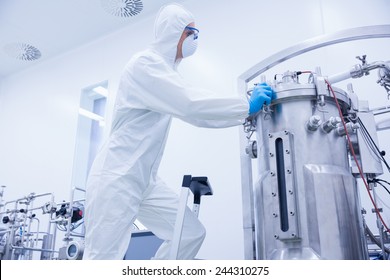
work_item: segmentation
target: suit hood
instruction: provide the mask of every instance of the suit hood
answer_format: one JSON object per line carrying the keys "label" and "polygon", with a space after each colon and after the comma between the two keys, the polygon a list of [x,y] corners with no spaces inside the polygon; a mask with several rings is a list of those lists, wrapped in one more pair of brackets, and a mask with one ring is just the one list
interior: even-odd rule
{"label": "suit hood", "polygon": [[195,20],[192,14],[179,4],[174,3],[167,5],[163,6],[158,13],[156,18],[154,27],[155,37],[154,41],[152,44],[152,49],[161,54],[167,61],[170,65],[174,66],[177,50],[177,45],[185,27],[192,22],[196,21]]}

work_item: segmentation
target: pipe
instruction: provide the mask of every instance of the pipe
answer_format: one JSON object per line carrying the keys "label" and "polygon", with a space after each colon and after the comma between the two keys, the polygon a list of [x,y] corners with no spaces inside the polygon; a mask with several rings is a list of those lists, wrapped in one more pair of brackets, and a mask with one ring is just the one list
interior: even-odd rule
{"label": "pipe", "polygon": [[363,76],[364,75],[366,75],[371,71],[379,68],[388,69],[388,67],[386,63],[382,61],[377,61],[379,62],[374,62],[370,64],[364,65],[357,64],[353,66],[350,70],[333,75],[332,75],[327,78],[328,82],[332,84],[351,78],[359,78]]}
{"label": "pipe", "polygon": [[380,38],[390,38],[390,25],[375,25],[373,26],[366,26],[344,30],[331,34],[327,34],[315,37],[281,51],[270,57],[258,63],[239,76],[239,80],[243,80],[246,83],[252,80],[264,72],[277,65],[292,58],[313,50],[328,46],[345,42],[367,39]]}

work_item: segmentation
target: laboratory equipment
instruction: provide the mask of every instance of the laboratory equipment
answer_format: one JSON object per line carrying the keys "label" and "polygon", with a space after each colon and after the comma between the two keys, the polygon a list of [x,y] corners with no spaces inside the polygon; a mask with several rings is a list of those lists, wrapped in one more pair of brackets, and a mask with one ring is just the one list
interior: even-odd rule
{"label": "laboratory equipment", "polygon": [[[67,246],[76,244],[73,240],[74,236],[83,237],[74,230],[83,224],[83,199],[77,200],[73,199],[74,190],[80,188],[73,188],[70,201],[55,202],[55,198],[53,193],[44,193],[40,194],[32,193],[14,200],[5,202],[0,213],[2,220],[0,247],[0,260],[30,260],[35,259],[48,260],[59,259],[59,250],[56,248],[57,230],[66,232],[64,240]],[[47,227],[47,230],[42,230],[43,223]],[[44,201],[45,197],[50,197],[50,201]],[[69,252],[73,252],[74,246],[69,246],[71,247]],[[64,259],[72,259],[73,254]],[[34,256],[34,252],[39,253],[39,256]]]}
{"label": "laboratory equipment", "polygon": [[[335,87],[335,83],[350,78],[359,78],[366,75],[375,69],[379,69],[377,82],[389,93],[390,70],[389,61],[368,62],[366,56],[357,57],[362,62],[345,71],[335,75],[323,76],[319,67],[314,70],[299,69],[278,75],[269,82],[276,94],[276,99],[255,116],[248,118],[241,134],[241,158],[245,255],[246,259],[369,259],[364,218],[360,202],[357,178],[363,181],[374,206],[379,232],[379,242],[383,258],[388,258],[385,242],[390,232],[376,204],[375,186],[376,180],[383,172],[382,162],[386,161],[378,147],[378,141],[374,110],[369,108],[368,102],[358,99],[350,83],[347,90]],[[265,82],[267,78],[260,75],[274,66],[293,57],[318,48],[349,41],[376,38],[390,37],[390,25],[356,28],[315,38],[282,51],[255,65],[239,77],[239,90],[241,94],[250,95],[254,78],[260,77],[260,82]],[[257,159],[257,169],[253,170],[252,160]]]}

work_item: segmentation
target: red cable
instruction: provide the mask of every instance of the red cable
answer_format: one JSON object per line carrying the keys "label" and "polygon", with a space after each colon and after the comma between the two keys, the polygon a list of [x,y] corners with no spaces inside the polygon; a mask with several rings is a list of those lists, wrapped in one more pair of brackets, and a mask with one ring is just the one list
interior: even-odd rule
{"label": "red cable", "polygon": [[332,94],[337,106],[343,126],[345,130],[348,141],[348,144],[352,155],[359,171],[361,177],[364,183],[371,201],[375,209],[376,214],[377,214],[386,230],[386,231],[390,233],[390,230],[384,221],[382,217],[370,192],[368,184],[364,177],[363,172],[360,166],[355,153],[354,150],[349,134],[347,130],[346,124],[344,120],[342,112],[339,104],[334,91],[330,84],[326,79],[325,81],[332,93]]}

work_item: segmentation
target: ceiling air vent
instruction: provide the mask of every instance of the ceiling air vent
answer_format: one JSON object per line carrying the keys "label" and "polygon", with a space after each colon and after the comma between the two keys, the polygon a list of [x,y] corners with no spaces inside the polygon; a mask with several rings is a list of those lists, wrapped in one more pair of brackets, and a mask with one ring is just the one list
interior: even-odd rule
{"label": "ceiling air vent", "polygon": [[14,58],[27,61],[31,61],[39,59],[41,57],[41,53],[39,49],[29,44],[23,43],[12,43],[5,45],[3,48],[6,53],[10,56]]}
{"label": "ceiling air vent", "polygon": [[115,16],[120,17],[126,18],[138,15],[143,9],[143,4],[141,0],[101,0],[101,4],[104,9],[110,14]]}

